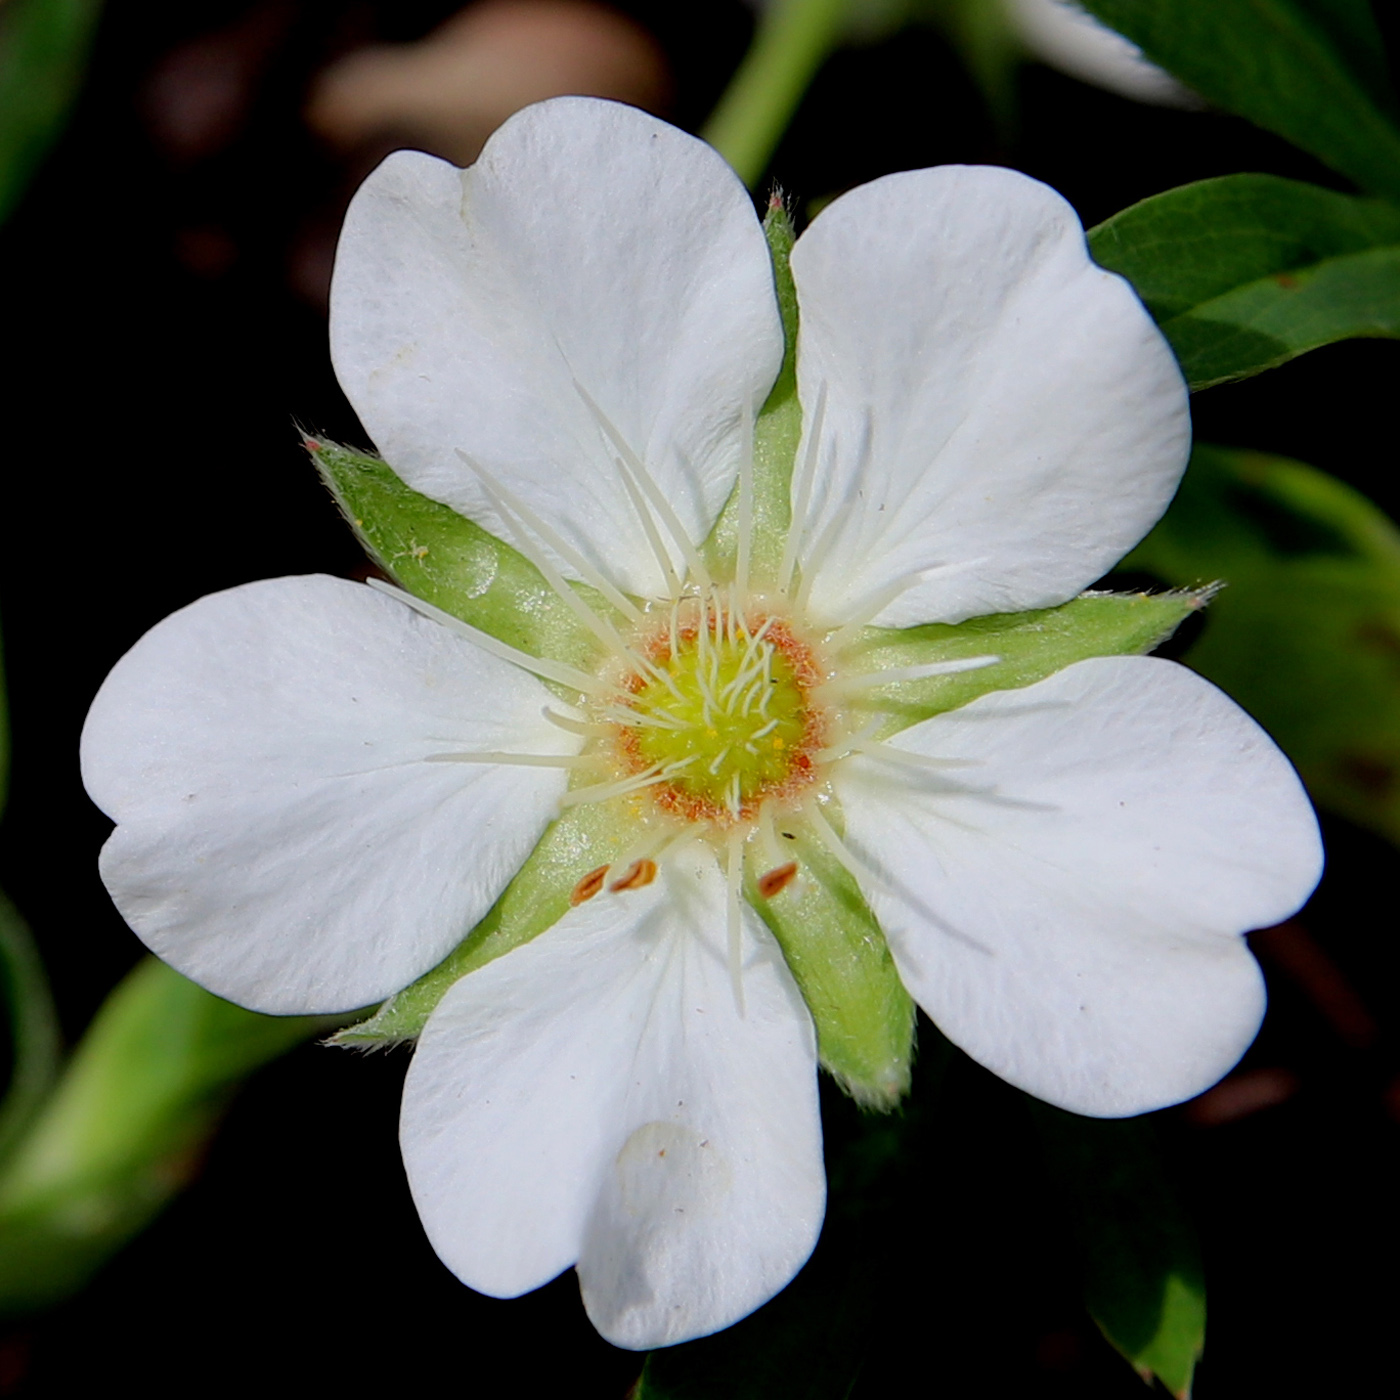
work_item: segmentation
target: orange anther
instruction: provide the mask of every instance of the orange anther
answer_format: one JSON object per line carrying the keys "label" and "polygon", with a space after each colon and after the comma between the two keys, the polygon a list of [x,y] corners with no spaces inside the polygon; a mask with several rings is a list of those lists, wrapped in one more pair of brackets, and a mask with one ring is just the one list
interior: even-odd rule
{"label": "orange anther", "polygon": [[797,862],[791,861],[769,871],[760,877],[757,883],[758,892],[766,900],[771,899],[792,883],[797,873]]}
{"label": "orange anther", "polygon": [[624,875],[610,885],[610,891],[615,892],[638,889],[650,884],[656,878],[657,868],[656,863],[647,857],[633,862]]}
{"label": "orange anther", "polygon": [[571,893],[569,901],[571,907],[576,907],[594,897],[602,888],[609,866],[603,865],[592,870],[580,879]]}

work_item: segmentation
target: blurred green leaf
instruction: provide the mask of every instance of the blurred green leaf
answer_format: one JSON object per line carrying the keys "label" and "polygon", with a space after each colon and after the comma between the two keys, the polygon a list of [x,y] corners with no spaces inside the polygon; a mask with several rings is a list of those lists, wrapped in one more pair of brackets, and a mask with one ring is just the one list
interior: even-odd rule
{"label": "blurred green leaf", "polygon": [[0,1002],[12,1048],[10,1077],[0,1101],[0,1167],[6,1160],[39,1108],[57,1073],[61,1049],[59,1026],[42,962],[27,925],[9,899],[0,892]]}
{"label": "blurred green leaf", "polygon": [[11,0],[0,6],[0,223],[13,211],[35,169],[60,133],[83,76],[101,8],[101,0]]}
{"label": "blurred green leaf", "polygon": [[1319,346],[1345,338],[1400,335],[1400,208],[1385,202],[1342,195],[1308,184],[1265,175],[1233,175],[1183,186],[1135,204],[1089,232],[1089,245],[1096,261],[1130,280],[1170,341],[1193,390],[1255,374]]}
{"label": "blurred green leaf", "polygon": [[1177,499],[1159,525],[1123,564],[1179,584],[1222,578],[1227,584],[1209,609],[1205,629],[1184,660],[1231,695],[1266,727],[1293,760],[1317,802],[1400,843],[1400,531],[1364,495],[1306,464],[1264,454],[1198,445]]}
{"label": "blurred green leaf", "polygon": [[189,1179],[233,1087],[249,1073],[330,1024],[323,1018],[272,1018],[245,1011],[209,994],[156,960],[147,958],[112,992],[85,1034],[55,1088],[0,1171],[0,1314],[43,1307],[76,1291],[100,1265],[144,1225]]}
{"label": "blurred green leaf", "polygon": [[[1377,83],[1384,63],[1374,29],[1353,0],[1081,0],[1083,7],[1134,42],[1154,61],[1211,101],[1281,135],[1371,192],[1400,200],[1400,133],[1388,113],[1393,103],[1378,96]],[[1360,49],[1374,54],[1357,68],[1350,61]]]}
{"label": "blurred green leaf", "polygon": [[1040,1131],[1047,1162],[1063,1193],[1072,1201],[1083,1260],[1086,1307],[1106,1337],[1147,1381],[1156,1375],[1174,1396],[1187,1397],[1205,1336],[1205,1289],[1198,1242],[1191,1222],[1173,1186],[1148,1119],[1104,1120],[1079,1117],[1026,1097],[1026,1102]]}

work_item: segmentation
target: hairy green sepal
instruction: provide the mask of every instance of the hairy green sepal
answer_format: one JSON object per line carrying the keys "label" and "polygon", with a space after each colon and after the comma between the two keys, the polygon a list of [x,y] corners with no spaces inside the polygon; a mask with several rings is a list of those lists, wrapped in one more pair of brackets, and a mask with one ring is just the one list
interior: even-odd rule
{"label": "hairy green sepal", "polygon": [[[600,644],[532,563],[511,546],[451,509],[409,488],[380,458],[324,440],[306,438],[306,444],[321,476],[370,558],[405,590],[524,652],[590,670],[598,658]],[[595,612],[610,615],[611,607],[591,589],[576,585]]]}
{"label": "hairy green sepal", "polygon": [[1256,374],[1320,346],[1353,337],[1400,336],[1400,208],[1385,202],[1342,195],[1313,185],[1266,175],[1243,174],[1196,182],[1141,201],[1091,230],[1087,237],[1095,261],[1131,281],[1172,346],[1193,390]]}
{"label": "hairy green sepal", "polygon": [[[798,400],[795,363],[798,322],[797,296],[789,262],[796,236],[791,219],[780,198],[772,198],[763,226],[773,264],[775,289],[784,332],[785,352],[780,372],[754,425],[750,582],[759,589],[776,581],[791,520],[790,492],[792,472],[802,428],[802,411]],[[718,578],[728,580],[734,577],[738,550],[741,492],[738,482],[703,547],[707,565]]]}
{"label": "hairy green sepal", "polygon": [[1088,592],[1058,607],[1015,614],[994,614],[955,624],[930,624],[904,629],[866,628],[859,647],[850,653],[849,668],[854,674],[994,654],[1000,661],[980,669],[919,680],[897,682],[872,690],[861,703],[885,717],[878,736],[885,737],[924,719],[960,707],[992,691],[1015,689],[1031,685],[1078,661],[1099,656],[1145,654],[1168,638],[1185,618],[1202,607],[1211,594],[1209,587],[1161,594]]}
{"label": "hairy green sepal", "polygon": [[1309,465],[1265,454],[1198,445],[1177,499],[1158,525],[1126,562],[1178,585],[1219,577],[1229,581],[1185,661],[1220,686],[1260,721],[1287,752],[1318,802],[1400,843],[1400,531],[1384,513],[1354,489]]}
{"label": "hairy green sepal", "polygon": [[799,877],[769,901],[759,895],[755,879],[764,873],[754,852],[750,852],[746,895],[776,937],[815,1022],[821,1063],[862,1107],[891,1109],[908,1090],[914,1038],[915,1006],[901,981],[880,926],[850,874],[835,860],[800,820],[776,826],[782,852],[798,863]]}

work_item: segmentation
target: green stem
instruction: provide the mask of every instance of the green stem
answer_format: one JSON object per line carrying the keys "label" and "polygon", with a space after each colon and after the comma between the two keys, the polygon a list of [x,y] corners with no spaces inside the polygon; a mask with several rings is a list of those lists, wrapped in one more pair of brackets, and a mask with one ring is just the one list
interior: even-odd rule
{"label": "green stem", "polygon": [[847,12],[847,0],[772,0],[762,14],[754,41],[701,134],[727,160],[749,187],[757,185],[812,79],[841,36]]}

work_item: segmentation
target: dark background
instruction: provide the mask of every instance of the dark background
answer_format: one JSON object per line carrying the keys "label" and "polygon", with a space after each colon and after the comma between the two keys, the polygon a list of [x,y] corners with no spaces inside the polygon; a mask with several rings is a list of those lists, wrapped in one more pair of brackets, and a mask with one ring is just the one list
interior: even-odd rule
{"label": "dark background", "polygon": [[[103,20],[90,78],[70,128],[0,238],[0,298],[10,359],[3,378],[5,482],[0,588],[15,749],[12,796],[0,835],[0,881],[37,928],[71,1042],[141,950],[104,896],[94,859],[110,825],[84,798],[75,755],[85,708],[109,667],[152,623],[202,594],[262,576],[355,569],[361,557],[299,450],[293,421],[344,440],[365,441],[329,370],[322,296],[338,214],[364,169],[318,144],[299,120],[310,75],[355,41],[418,38],[454,8],[436,3],[117,3]],[[471,1395],[622,1397],[641,1365],[592,1334],[570,1274],[520,1302],[487,1301],[459,1286],[428,1250],[407,1197],[394,1136],[404,1054],[368,1057],[308,1046],[256,1076],[236,1102],[196,1184],[80,1298],[0,1339],[0,1395],[67,1396],[118,1387],[150,1396],[366,1390],[401,1395],[433,1384]],[[1203,1233],[1210,1290],[1210,1338],[1196,1396],[1352,1394],[1387,1376],[1395,1321],[1400,1128],[1394,893],[1400,854],[1377,838],[1328,821],[1329,873],[1295,934],[1260,941],[1273,999],[1265,1030],[1224,1096],[1156,1116]],[[1040,1169],[1036,1141],[1016,1096],[964,1061],[953,1064],[924,1152],[873,1223],[887,1245],[859,1394],[1136,1396],[1143,1388],[1082,1315],[1065,1210]],[[1225,115],[1144,108],[1035,67],[1022,73],[1019,135],[999,135],[951,50],[931,31],[912,31],[833,58],[810,91],[771,171],[800,204],[890,171],[950,161],[1006,162],[1057,186],[1090,225],[1136,199],[1194,178],[1254,169],[1345,185],[1283,143]],[[1247,384],[1210,390],[1194,404],[1199,438],[1293,455],[1340,475],[1397,513],[1395,401],[1400,345],[1365,341],[1322,350]],[[745,49],[752,16],[738,0],[658,0],[622,6],[655,33],[672,67],[671,119],[695,129]],[[220,125],[194,150],[162,135],[160,73],[208,35],[248,35]],[[827,1126],[835,1143],[853,1132],[854,1110],[829,1094]]]}

